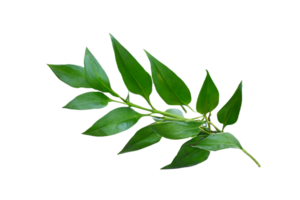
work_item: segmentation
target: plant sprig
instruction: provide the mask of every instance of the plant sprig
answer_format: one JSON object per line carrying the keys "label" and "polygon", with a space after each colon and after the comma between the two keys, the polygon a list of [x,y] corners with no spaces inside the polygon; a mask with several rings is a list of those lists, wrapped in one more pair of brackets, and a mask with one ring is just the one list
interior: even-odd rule
{"label": "plant sprig", "polygon": [[[153,123],[141,129],[132,137],[119,154],[139,150],[159,142],[162,137],[170,139],[179,139],[192,138],[182,145],[178,153],[170,164],[161,169],[172,169],[193,166],[203,162],[209,157],[211,151],[216,151],[229,148],[236,148],[241,150],[246,154],[260,167],[260,164],[245,150],[234,136],[224,130],[227,125],[231,125],[237,122],[242,102],[242,81],[233,95],[227,103],[221,108],[217,114],[218,121],[223,125],[222,129],[218,128],[211,120],[212,111],[216,108],[219,103],[219,92],[208,71],[201,89],[199,93],[196,105],[196,111],[201,115],[193,118],[186,118],[179,109],[169,109],[162,111],[155,109],[150,100],[150,95],[152,92],[152,79],[157,92],[168,105],[176,105],[181,107],[185,113],[187,112],[185,108],[186,107],[195,112],[190,106],[191,98],[191,93],[186,85],[175,73],[145,50],[151,65],[152,78],[129,52],[111,35],[116,62],[125,84],[129,92],[139,95],[143,97],[149,105],[150,109],[138,105],[130,101],[129,93],[125,99],[112,89],[110,83],[109,79],[101,65],[90,51],[86,49],[84,60],[84,67],[73,65],[48,65],[59,79],[69,85],[75,88],[92,88],[98,91],[84,93],[78,96],[68,103],[64,108],[79,110],[98,109],[105,107],[111,102],[119,103],[125,106],[113,110],[101,118],[82,134],[93,136],[107,136],[116,134],[125,131],[134,125],[143,117],[150,117],[154,120]],[[142,114],[135,111],[134,108],[150,112],[147,114]],[[107,97],[104,93],[112,94],[113,98]],[[120,100],[112,99],[119,98]]]}

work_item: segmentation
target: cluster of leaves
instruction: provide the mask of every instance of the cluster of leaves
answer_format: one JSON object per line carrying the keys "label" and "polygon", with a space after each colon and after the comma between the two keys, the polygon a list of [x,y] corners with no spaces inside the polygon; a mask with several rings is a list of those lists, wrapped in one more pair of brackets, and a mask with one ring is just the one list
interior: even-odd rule
{"label": "cluster of leaves", "polygon": [[[151,64],[152,78],[129,52],[111,35],[111,38],[117,65],[126,86],[130,92],[142,96],[148,103],[151,108],[146,108],[132,103],[129,98],[129,93],[126,99],[123,98],[111,88],[109,78],[99,63],[90,51],[86,48],[84,60],[84,67],[73,65],[48,65],[59,79],[69,85],[76,88],[92,88],[99,91],[85,93],[78,96],[66,105],[64,108],[79,110],[98,109],[107,106],[109,102],[114,102],[126,105],[126,107],[120,107],[110,112],[96,122],[87,130],[82,134],[94,136],[107,136],[119,133],[128,129],[138,122],[141,117],[150,116],[154,120],[153,123],[141,129],[132,137],[119,154],[139,150],[159,142],[162,137],[170,139],[178,139],[193,138],[183,144],[175,157],[171,163],[161,169],[172,169],[192,166],[200,163],[204,161],[209,157],[210,151],[216,151],[229,148],[237,148],[242,150],[249,156],[260,166],[258,162],[247,152],[243,148],[237,139],[230,133],[224,132],[224,128],[228,125],[234,124],[238,119],[239,114],[242,102],[242,81],[239,85],[232,97],[221,109],[217,114],[218,121],[223,125],[222,131],[216,127],[210,120],[211,113],[217,106],[219,102],[219,92],[208,71],[197,100],[196,109],[201,116],[189,119],[184,117],[183,113],[178,109],[169,109],[163,112],[154,108],[150,101],[149,97],[152,91],[152,79],[159,96],[169,105],[178,105],[186,112],[186,107],[193,111],[189,105],[191,101],[191,93],[186,85],[175,73],[145,50]],[[114,97],[119,98],[123,101],[117,101],[108,97],[104,93],[109,93]],[[144,110],[149,112],[149,114],[143,114],[136,112],[133,108]]]}

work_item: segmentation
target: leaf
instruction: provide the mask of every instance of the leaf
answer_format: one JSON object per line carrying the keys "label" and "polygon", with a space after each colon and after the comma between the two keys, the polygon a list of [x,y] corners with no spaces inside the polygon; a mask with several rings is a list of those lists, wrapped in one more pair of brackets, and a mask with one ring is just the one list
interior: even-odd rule
{"label": "leaf", "polygon": [[122,150],[119,154],[139,150],[154,144],[160,141],[161,137],[160,135],[155,132],[148,126],[147,126],[136,132],[136,133],[129,141]]}
{"label": "leaf", "polygon": [[103,92],[108,92],[114,96],[118,96],[111,88],[109,79],[106,74],[105,72],[99,63],[93,55],[89,50],[90,49],[86,48],[84,62],[84,66],[86,78],[88,82],[93,88]]}
{"label": "leaf", "polygon": [[192,121],[190,122],[167,121],[166,122],[162,122],[158,124],[156,124],[150,125],[151,129],[152,129],[159,134],[164,137],[170,139],[182,139],[196,136],[200,131],[201,122]]}
{"label": "leaf", "polygon": [[207,137],[206,138],[195,145],[193,145],[194,148],[198,148],[203,149],[210,151],[216,151],[229,148],[237,148],[242,149],[242,147],[238,140],[231,134],[226,132],[224,133],[212,134]]}
{"label": "leaf", "polygon": [[236,122],[238,119],[238,118],[242,103],[242,83],[241,81],[238,87],[235,92],[231,98],[221,109],[217,114],[218,121],[223,124],[223,131],[226,126],[226,125],[230,125],[236,123]]}
{"label": "leaf", "polygon": [[116,62],[119,70],[122,76],[124,82],[129,91],[135,94],[137,94],[143,96],[150,105],[150,102],[149,97],[152,91],[152,81],[150,76],[138,62],[112,35],[110,35],[115,55]]}
{"label": "leaf", "polygon": [[205,115],[205,114],[210,112],[216,108],[219,102],[219,94],[218,90],[210,76],[209,72],[206,69],[207,73],[206,77],[199,94],[196,106],[197,111],[200,113]]}
{"label": "leaf", "polygon": [[176,156],[173,160],[172,163],[162,168],[163,169],[173,169],[186,167],[190,167],[198,164],[206,160],[209,156],[210,152],[202,149],[199,149],[191,147],[191,145],[195,144],[200,141],[203,137],[196,137],[192,139],[183,144],[180,149]]}
{"label": "leaf", "polygon": [[[183,117],[184,117],[182,112],[178,109],[167,109],[165,112],[177,115]],[[162,120],[162,118],[160,117],[152,117],[154,120],[155,121],[157,122]],[[163,120],[166,121],[170,121],[168,120]]]}
{"label": "leaf", "polygon": [[128,107],[122,107],[113,110],[100,119],[91,127],[86,131],[82,134],[88,135],[95,136],[107,136],[115,134],[126,130],[133,126],[143,115],[139,113]]}
{"label": "leaf", "polygon": [[172,105],[188,105],[191,101],[191,95],[189,90],[185,83],[172,71],[166,66],[155,58],[149,53],[145,51],[148,57],[151,64],[152,76],[155,87],[157,91],[160,96],[167,104]]}
{"label": "leaf", "polygon": [[102,93],[98,92],[88,92],[78,96],[68,103],[64,108],[79,110],[97,109],[100,108],[106,107],[110,101],[110,100],[107,96]]}
{"label": "leaf", "polygon": [[76,65],[67,64],[65,65],[56,65],[48,64],[48,65],[50,68],[59,79],[70,86],[76,88],[91,88],[91,87],[86,80],[85,75],[84,68]]}

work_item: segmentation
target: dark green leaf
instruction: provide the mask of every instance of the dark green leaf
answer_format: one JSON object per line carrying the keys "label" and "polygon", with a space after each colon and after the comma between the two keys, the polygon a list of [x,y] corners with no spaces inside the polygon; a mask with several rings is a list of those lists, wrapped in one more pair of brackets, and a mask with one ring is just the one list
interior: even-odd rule
{"label": "dark green leaf", "polygon": [[48,64],[48,65],[50,68],[60,80],[72,87],[77,88],[83,87],[84,88],[91,88],[91,87],[86,80],[85,75],[84,68],[76,65],[66,64],[68,65],[54,65]]}
{"label": "dark green leaf", "polygon": [[147,147],[156,143],[160,141],[161,137],[160,135],[155,132],[148,126],[147,126],[136,132],[136,133],[129,141],[122,150],[119,154],[134,151],[139,150],[143,148]]}
{"label": "dark green leaf", "polygon": [[116,62],[119,70],[122,76],[124,82],[129,91],[135,94],[137,94],[143,96],[147,101],[150,105],[149,97],[152,91],[152,84],[151,77],[130,53],[111,35],[110,34],[112,42],[115,55]]}
{"label": "dark green leaf", "polygon": [[191,147],[191,145],[197,144],[203,137],[196,137],[192,139],[183,144],[180,149],[178,153],[174,159],[173,159],[172,163],[162,168],[163,169],[173,169],[187,167],[193,166],[198,164],[206,160],[209,156],[210,152],[202,149],[199,149]]}
{"label": "dark green leaf", "polygon": [[235,124],[238,119],[238,118],[242,103],[242,81],[231,98],[223,107],[217,114],[218,121],[223,124],[223,131],[225,127],[227,125]]}
{"label": "dark green leaf", "polygon": [[96,109],[106,107],[108,103],[110,100],[107,96],[102,93],[98,92],[88,92],[78,96],[75,98],[65,106],[63,107],[66,108],[70,109],[81,110]]}
{"label": "dark green leaf", "polygon": [[113,110],[100,119],[91,127],[86,131],[83,134],[95,136],[107,136],[115,134],[126,130],[133,126],[143,115],[139,113],[128,107],[123,107]]}
{"label": "dark green leaf", "polygon": [[196,136],[200,131],[201,122],[195,122],[197,121],[191,122],[187,122],[169,121],[165,121],[167,122],[162,122],[162,123],[150,125],[151,128],[156,132],[162,136],[169,139],[182,139]]}
{"label": "dark green leaf", "polygon": [[117,95],[111,88],[109,79],[106,74],[105,72],[99,63],[93,55],[89,50],[90,49],[86,48],[84,62],[84,66],[86,78],[88,82],[93,88],[103,92],[108,92],[114,96],[118,96]]}
{"label": "dark green leaf", "polygon": [[205,114],[210,112],[216,108],[219,102],[219,94],[218,90],[210,76],[209,72],[207,70],[207,75],[205,80],[200,91],[197,102],[196,107],[197,111],[200,113],[205,115]]}
{"label": "dark green leaf", "polygon": [[242,149],[242,147],[238,140],[231,134],[229,133],[219,133],[217,134],[212,134],[207,137],[203,140],[194,145],[193,146],[193,147],[203,149],[210,151],[216,151],[229,148],[237,148]]}
{"label": "dark green leaf", "polygon": [[152,76],[155,87],[157,91],[160,96],[167,104],[172,105],[188,105],[191,101],[191,95],[189,90],[185,83],[172,71],[169,68],[159,61],[146,51],[145,51],[148,57],[151,64]]}

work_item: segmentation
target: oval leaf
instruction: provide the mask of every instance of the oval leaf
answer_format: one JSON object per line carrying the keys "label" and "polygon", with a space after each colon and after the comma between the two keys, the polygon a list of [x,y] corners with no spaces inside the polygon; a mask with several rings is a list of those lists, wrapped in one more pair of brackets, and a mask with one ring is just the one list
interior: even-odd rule
{"label": "oval leaf", "polygon": [[191,101],[191,95],[189,90],[185,83],[172,71],[169,68],[159,61],[146,51],[145,51],[148,57],[151,64],[151,68],[153,81],[156,89],[161,98],[168,104],[171,105],[188,105]]}
{"label": "oval leaf", "polygon": [[83,134],[95,136],[107,136],[115,134],[126,130],[133,126],[143,115],[139,113],[128,107],[123,107],[113,110],[100,119],[91,127],[86,131]]}
{"label": "oval leaf", "polygon": [[66,64],[68,65],[56,65],[48,64],[48,65],[50,68],[59,79],[70,86],[76,88],[91,88],[91,87],[86,80],[85,75],[84,68],[76,65]]}
{"label": "oval leaf", "polygon": [[111,88],[109,79],[106,74],[105,72],[99,63],[93,55],[89,50],[90,49],[86,48],[84,62],[84,66],[86,78],[88,82],[93,88],[103,92],[108,92],[112,94],[114,96],[118,96]]}
{"label": "oval leaf", "polygon": [[98,92],[88,92],[78,96],[75,98],[65,106],[63,107],[66,108],[70,109],[81,110],[96,109],[106,107],[110,101],[110,100],[107,96],[102,93]]}
{"label": "oval leaf", "polygon": [[210,152],[202,149],[199,149],[191,147],[191,145],[198,143],[203,137],[196,137],[192,139],[183,144],[180,149],[176,156],[173,160],[172,163],[162,168],[163,169],[173,169],[186,167],[190,167],[198,164],[206,160],[209,156]]}
{"label": "oval leaf", "polygon": [[160,141],[161,137],[160,135],[155,132],[148,126],[147,126],[136,132],[136,133],[129,141],[122,150],[119,154],[139,150],[154,144]]}
{"label": "oval leaf", "polygon": [[203,149],[210,151],[216,151],[229,148],[237,148],[242,149],[242,147],[238,140],[231,134],[229,133],[219,133],[217,134],[212,134],[207,137],[203,140],[194,145],[193,146],[193,147]]}
{"label": "oval leaf", "polygon": [[207,73],[206,77],[199,94],[196,106],[197,111],[201,114],[205,114],[210,112],[216,108],[219,102],[219,94],[218,90],[210,76],[209,72],[206,69]]}
{"label": "oval leaf", "polygon": [[143,96],[147,101],[150,105],[149,98],[149,97],[152,91],[152,84],[151,77],[138,62],[112,35],[110,35],[115,55],[116,62],[119,70],[122,76],[124,82],[129,91],[135,94],[137,94]]}
{"label": "oval leaf", "polygon": [[236,123],[237,119],[238,121],[239,113],[241,108],[242,102],[242,81],[231,98],[221,109],[217,114],[218,121],[223,124],[223,131],[226,126],[226,125],[230,125]]}
{"label": "oval leaf", "polygon": [[159,134],[164,137],[170,139],[182,139],[196,136],[200,131],[201,122],[195,122],[197,121],[191,122],[185,122],[167,121],[165,122],[164,122],[157,124],[150,125],[151,129],[152,129]]}
{"label": "oval leaf", "polygon": [[184,117],[184,116],[181,110],[177,109],[167,109],[165,112],[177,115],[183,117]]}

